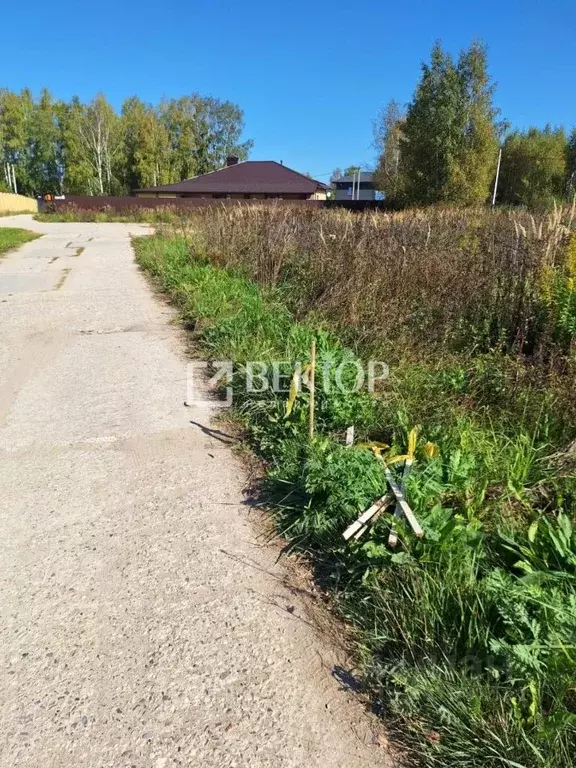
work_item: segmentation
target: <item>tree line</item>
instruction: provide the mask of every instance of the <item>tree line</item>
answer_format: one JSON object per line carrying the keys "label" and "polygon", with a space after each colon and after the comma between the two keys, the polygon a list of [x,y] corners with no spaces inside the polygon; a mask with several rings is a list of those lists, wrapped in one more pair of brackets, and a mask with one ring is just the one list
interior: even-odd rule
{"label": "tree line", "polygon": [[483,203],[490,199],[494,186],[500,148],[502,152],[497,201],[502,204],[546,207],[556,200],[573,197],[576,191],[576,128],[569,135],[563,127],[530,128],[524,131],[514,129],[503,119],[494,103],[495,86],[488,72],[486,47],[479,42],[475,42],[455,59],[437,43],[432,50],[430,62],[422,65],[421,77],[411,101],[405,108],[395,101],[389,102],[374,122],[374,136],[378,154],[376,184],[391,204],[398,206],[440,204],[466,205]]}
{"label": "tree line", "polygon": [[235,103],[197,94],[162,100],[158,105],[148,104],[134,96],[126,99],[118,113],[102,93],[86,104],[76,97],[67,102],[55,99],[45,88],[36,99],[28,88],[17,92],[0,88],[0,191],[17,191],[24,195],[63,194],[115,195],[128,193],[133,189],[167,184],[214,170],[224,165],[228,153],[246,159],[252,146],[252,141],[241,141],[244,124],[242,111]]}

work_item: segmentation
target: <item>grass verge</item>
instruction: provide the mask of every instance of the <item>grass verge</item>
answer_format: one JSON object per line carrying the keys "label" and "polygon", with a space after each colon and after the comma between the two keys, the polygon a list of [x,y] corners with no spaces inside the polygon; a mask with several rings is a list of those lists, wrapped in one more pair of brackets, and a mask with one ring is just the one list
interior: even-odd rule
{"label": "grass verge", "polygon": [[[291,549],[309,557],[318,580],[329,590],[342,616],[354,626],[364,681],[380,713],[398,722],[414,755],[427,765],[502,768],[569,768],[576,750],[576,537],[573,528],[576,493],[573,454],[551,446],[575,437],[572,424],[549,391],[528,386],[510,359],[487,352],[469,358],[449,357],[436,364],[415,361],[396,366],[380,396],[321,389],[317,398],[317,435],[312,441],[307,436],[308,395],[302,392],[287,419],[284,399],[269,390],[247,392],[244,375],[249,361],[308,361],[311,340],[316,339],[319,363],[332,383],[340,362],[358,359],[324,323],[311,317],[297,321],[286,303],[286,286],[259,287],[239,268],[222,268],[209,260],[199,238],[157,236],[135,240],[138,261],[159,283],[177,305],[206,357],[234,360],[234,413],[245,424],[252,446],[266,466],[263,495]],[[401,547],[392,552],[386,545],[391,516],[383,515],[361,542],[344,543],[341,531],[386,488],[381,464],[369,449],[343,447],[343,431],[355,423],[360,441],[386,441],[392,454],[406,452],[409,429],[420,423],[415,466],[408,485],[408,497],[426,533],[422,541],[400,526]],[[512,405],[503,407],[511,380],[518,390]],[[426,442],[437,443],[440,455],[429,457]]]}
{"label": "grass verge", "polygon": [[2,227],[0,230],[0,255],[27,242],[35,239],[41,236],[40,234],[31,232],[27,230],[12,228],[6,228]]}

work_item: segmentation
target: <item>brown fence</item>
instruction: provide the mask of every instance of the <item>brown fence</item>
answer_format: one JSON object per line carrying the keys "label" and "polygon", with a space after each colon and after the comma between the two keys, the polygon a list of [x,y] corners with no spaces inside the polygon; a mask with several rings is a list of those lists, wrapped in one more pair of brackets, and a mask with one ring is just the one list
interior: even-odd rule
{"label": "brown fence", "polygon": [[378,201],[330,201],[308,200],[251,199],[241,200],[236,199],[184,198],[164,198],[121,196],[91,196],[67,195],[62,199],[55,199],[51,205],[55,211],[62,211],[71,208],[90,210],[102,210],[125,211],[137,209],[144,209],[174,207],[182,210],[217,205],[233,206],[242,205],[279,205],[313,207],[317,208],[328,207],[336,207],[359,211],[377,208],[385,208],[385,203]]}

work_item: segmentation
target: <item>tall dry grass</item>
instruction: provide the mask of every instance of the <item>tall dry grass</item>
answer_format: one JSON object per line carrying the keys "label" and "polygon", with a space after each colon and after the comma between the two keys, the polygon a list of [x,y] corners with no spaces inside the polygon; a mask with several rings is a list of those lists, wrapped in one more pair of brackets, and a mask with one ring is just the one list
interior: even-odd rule
{"label": "tall dry grass", "polygon": [[543,283],[552,270],[566,269],[567,251],[575,218],[575,207],[558,208],[550,215],[534,216],[527,213],[489,210],[414,210],[393,214],[352,212],[255,206],[201,209],[191,214],[191,226],[202,238],[211,260],[220,265],[242,269],[264,286],[284,286],[289,292],[289,302],[299,317],[315,310],[343,330],[351,329],[364,343],[402,338],[407,344],[433,346],[441,343],[458,347],[503,348],[543,356],[553,334],[542,307]]}

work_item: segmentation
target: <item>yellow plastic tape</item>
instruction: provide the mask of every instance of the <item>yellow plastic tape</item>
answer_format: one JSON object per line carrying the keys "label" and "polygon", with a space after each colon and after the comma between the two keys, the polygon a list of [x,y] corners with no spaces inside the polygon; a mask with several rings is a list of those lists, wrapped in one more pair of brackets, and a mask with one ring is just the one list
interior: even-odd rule
{"label": "yellow plastic tape", "polygon": [[381,456],[382,452],[390,448],[388,444],[380,442],[375,442],[371,443],[360,443],[356,444],[355,448],[362,448],[370,450],[377,456]]}
{"label": "yellow plastic tape", "polygon": [[300,387],[300,382],[307,383],[307,375],[311,369],[311,364],[307,364],[303,369],[296,369],[292,377],[288,397],[285,408],[285,418],[289,417],[293,409]]}
{"label": "yellow plastic tape", "polygon": [[419,429],[418,427],[414,427],[409,434],[408,443],[408,449],[407,454],[409,459],[413,460],[415,455],[417,439]]}

